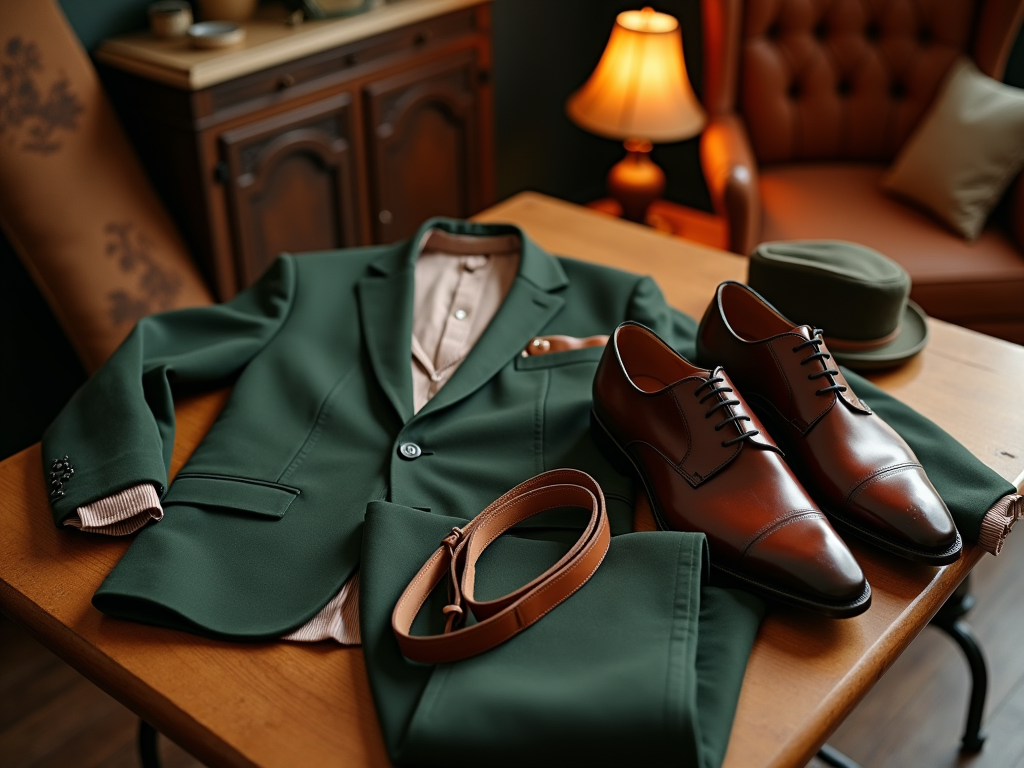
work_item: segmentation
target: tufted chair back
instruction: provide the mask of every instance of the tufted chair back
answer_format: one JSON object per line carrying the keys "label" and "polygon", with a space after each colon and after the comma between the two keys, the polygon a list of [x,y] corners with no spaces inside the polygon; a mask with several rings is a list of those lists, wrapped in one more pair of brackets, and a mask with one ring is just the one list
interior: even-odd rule
{"label": "tufted chair back", "polygon": [[813,160],[891,160],[913,130],[932,101],[951,63],[962,53],[972,54],[983,72],[1001,79],[1018,24],[1022,0],[719,0],[704,0],[705,56],[705,103],[712,114],[741,111],[757,159],[762,163]]}

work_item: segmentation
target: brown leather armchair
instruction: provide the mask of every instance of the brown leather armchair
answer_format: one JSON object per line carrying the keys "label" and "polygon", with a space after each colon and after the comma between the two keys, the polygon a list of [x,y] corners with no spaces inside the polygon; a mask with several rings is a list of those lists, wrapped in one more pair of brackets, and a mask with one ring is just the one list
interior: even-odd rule
{"label": "brown leather armchair", "polygon": [[912,296],[930,315],[1024,344],[1024,175],[1017,179],[978,241],[970,244],[921,211],[881,193],[880,178],[932,102],[948,68],[959,54],[968,53],[984,73],[1000,80],[1024,14],[1024,0],[934,0],[703,0],[704,46],[704,101],[711,120],[701,140],[701,159],[714,207],[728,222],[730,249],[745,255],[763,240],[835,237],[864,243],[901,262],[913,279]]}

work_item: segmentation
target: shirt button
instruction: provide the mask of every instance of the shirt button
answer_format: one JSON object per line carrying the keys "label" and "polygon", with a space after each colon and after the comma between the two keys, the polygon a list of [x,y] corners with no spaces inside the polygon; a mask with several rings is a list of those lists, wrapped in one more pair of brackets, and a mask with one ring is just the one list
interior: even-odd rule
{"label": "shirt button", "polygon": [[463,309],[459,309],[454,312],[454,317],[458,320],[462,320],[466,318],[468,313]]}
{"label": "shirt button", "polygon": [[401,443],[398,449],[399,455],[403,458],[410,460],[416,459],[422,455],[422,449],[416,444],[411,442]]}

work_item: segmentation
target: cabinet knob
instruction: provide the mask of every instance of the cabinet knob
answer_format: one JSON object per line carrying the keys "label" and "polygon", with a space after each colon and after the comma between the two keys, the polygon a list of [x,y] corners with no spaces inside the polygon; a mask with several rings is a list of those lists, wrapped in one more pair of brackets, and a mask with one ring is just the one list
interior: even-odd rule
{"label": "cabinet knob", "polygon": [[290,74],[285,74],[279,78],[277,82],[277,86],[278,90],[283,90],[290,87],[294,85],[296,81],[294,75]]}
{"label": "cabinet knob", "polygon": [[222,160],[216,163],[213,170],[213,175],[215,180],[220,183],[224,183],[228,181],[230,173],[230,170],[227,162]]}
{"label": "cabinet knob", "polygon": [[378,217],[381,223],[387,225],[392,221],[392,213],[388,210],[380,210]]}

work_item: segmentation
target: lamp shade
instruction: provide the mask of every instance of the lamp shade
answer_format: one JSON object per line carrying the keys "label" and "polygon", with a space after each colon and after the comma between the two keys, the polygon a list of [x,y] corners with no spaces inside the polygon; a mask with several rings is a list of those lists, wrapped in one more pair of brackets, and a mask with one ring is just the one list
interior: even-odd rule
{"label": "lamp shade", "polygon": [[686,73],[679,22],[672,16],[645,7],[642,11],[627,11],[619,14],[603,55],[588,81],[567,101],[567,112],[574,122],[588,131],[614,139],[637,139],[659,142],[677,141],[692,137],[701,131],[706,121],[706,116],[693,91]]}

